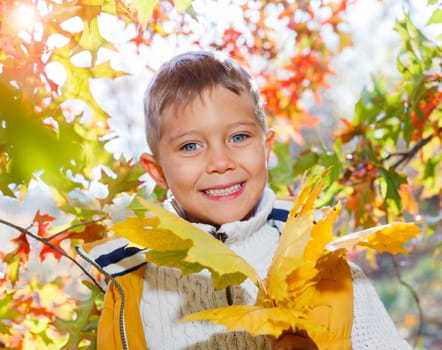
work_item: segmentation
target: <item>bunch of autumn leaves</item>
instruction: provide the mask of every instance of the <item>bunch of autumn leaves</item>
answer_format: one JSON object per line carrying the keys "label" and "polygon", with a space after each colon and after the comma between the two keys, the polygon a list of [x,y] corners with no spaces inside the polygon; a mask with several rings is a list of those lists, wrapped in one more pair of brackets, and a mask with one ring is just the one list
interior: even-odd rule
{"label": "bunch of autumn leaves", "polygon": [[139,198],[132,204],[133,208],[142,208],[150,213],[150,217],[131,217],[114,225],[113,230],[117,236],[126,238],[135,246],[146,248],[146,260],[159,266],[167,266],[181,269],[183,275],[207,269],[211,272],[213,284],[216,289],[221,289],[234,284],[239,284],[248,278],[258,286],[258,297],[255,305],[233,305],[220,308],[207,310],[186,316],[183,321],[205,320],[224,325],[228,331],[235,330],[245,330],[254,335],[270,335],[278,337],[284,332],[301,330],[311,334],[321,333],[320,325],[314,323],[307,317],[308,311],[317,306],[319,293],[318,284],[335,265],[345,260],[346,251],[356,245],[370,247],[379,252],[400,253],[407,253],[404,245],[411,238],[417,237],[421,231],[414,223],[397,222],[361,231],[338,238],[333,235],[333,225],[340,213],[340,203],[333,207],[314,208],[315,199],[319,197],[324,185],[318,176],[303,180],[304,185],[293,200],[294,204],[290,212],[266,278],[261,279],[253,267],[222,243],[189,223],[157,205]]}

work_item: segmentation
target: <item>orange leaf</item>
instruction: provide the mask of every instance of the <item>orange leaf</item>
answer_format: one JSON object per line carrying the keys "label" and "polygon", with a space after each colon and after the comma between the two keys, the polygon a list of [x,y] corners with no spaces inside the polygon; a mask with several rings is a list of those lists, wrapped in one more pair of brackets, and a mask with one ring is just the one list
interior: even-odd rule
{"label": "orange leaf", "polygon": [[[53,249],[49,246],[45,244],[44,244],[41,250],[39,255],[40,261],[42,261],[46,258],[48,254],[52,254],[56,260],[60,260],[60,258],[64,255],[59,252]],[[51,245],[52,244],[63,252],[67,255],[68,255],[61,246],[61,242],[70,236],[70,233],[71,232],[67,231],[62,234],[58,235],[54,238],[50,240]]]}
{"label": "orange leaf", "polygon": [[51,235],[49,234],[47,230],[49,226],[55,219],[55,218],[47,214],[42,215],[40,214],[40,210],[38,210],[34,218],[33,223],[38,225],[38,231],[37,235],[41,237],[47,237]]}
{"label": "orange leaf", "polygon": [[105,225],[101,223],[95,223],[88,223],[83,226],[74,230],[70,230],[67,238],[74,239],[81,239],[85,243],[99,240],[103,238],[107,229]]}
{"label": "orange leaf", "polygon": [[18,237],[11,239],[11,242],[17,244],[17,248],[11,255],[19,257],[20,261],[20,263],[25,263],[28,261],[30,249],[30,246],[25,233],[21,233]]}
{"label": "orange leaf", "polygon": [[399,189],[400,193],[400,197],[402,201],[403,207],[404,210],[413,215],[418,215],[419,211],[418,205],[414,196],[412,192],[412,186],[411,186],[407,184],[401,184]]}

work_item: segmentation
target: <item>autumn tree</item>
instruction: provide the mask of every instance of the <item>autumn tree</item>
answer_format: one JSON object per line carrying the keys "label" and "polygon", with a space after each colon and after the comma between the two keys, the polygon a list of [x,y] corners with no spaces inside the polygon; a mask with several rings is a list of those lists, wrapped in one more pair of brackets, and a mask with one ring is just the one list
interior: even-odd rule
{"label": "autumn tree", "polygon": [[[321,104],[321,92],[328,87],[327,78],[332,73],[331,59],[352,43],[350,34],[343,31],[344,15],[351,10],[349,1],[263,1],[231,2],[239,12],[241,21],[221,25],[204,17],[204,1],[91,1],[16,0],[0,2],[0,189],[3,199],[22,201],[35,182],[46,185],[63,219],[38,210],[29,222],[16,222],[0,216],[0,222],[14,232],[9,249],[0,251],[3,262],[0,303],[0,347],[11,349],[41,347],[59,349],[94,348],[96,323],[99,316],[104,280],[78,263],[73,245],[112,235],[110,225],[122,211],[130,213],[131,207],[126,207],[116,214],[116,203],[128,198],[147,197],[154,200],[163,195],[161,191],[148,192],[140,178],[143,172],[135,159],[116,158],[105,148],[110,133],[109,116],[95,98],[90,83],[99,79],[117,79],[128,74],[112,66],[105,52],[118,52],[119,48],[102,34],[102,18],[107,15],[135,33],[127,39],[140,50],[160,40],[176,43],[177,50],[200,48],[225,51],[245,65],[257,79],[265,101],[269,123],[287,137],[278,140],[274,151],[278,161],[271,171],[271,185],[279,194],[296,193],[299,178],[308,168],[333,166],[326,179],[327,191],[321,202],[327,204],[342,199],[348,220],[337,229],[342,234],[361,228],[426,214],[438,217],[435,223],[424,222],[426,239],[430,239],[440,223],[440,214],[428,210],[433,202],[439,208],[442,184],[437,174],[441,169],[441,74],[440,47],[426,37],[412,22],[407,14],[397,21],[395,29],[401,36],[403,47],[397,55],[398,80],[390,83],[379,76],[363,91],[352,115],[342,116],[342,123],[328,141],[320,140],[313,144],[305,142],[302,129],[320,127],[321,119],[311,113],[301,99],[307,93],[312,94],[317,104]],[[79,299],[65,288],[72,282],[67,276],[59,276],[50,281],[41,281],[39,277],[23,278],[32,255],[41,261],[53,259],[83,272],[83,283],[89,291],[89,298]],[[324,37],[325,27],[338,41],[337,50],[331,50]],[[428,25],[441,24],[441,10],[435,9]],[[91,189],[98,184],[105,189],[99,196]],[[198,25],[204,29],[204,36],[194,28]],[[428,6],[436,5],[437,1],[430,0]]]}

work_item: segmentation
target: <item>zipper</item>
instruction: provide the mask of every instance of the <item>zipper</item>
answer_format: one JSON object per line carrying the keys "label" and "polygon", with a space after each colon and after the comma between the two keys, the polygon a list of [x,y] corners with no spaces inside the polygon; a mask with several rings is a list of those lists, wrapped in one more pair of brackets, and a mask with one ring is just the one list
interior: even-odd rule
{"label": "zipper", "polygon": [[[225,242],[228,237],[228,236],[225,232],[221,232],[214,230],[210,232],[215,238],[223,243]],[[231,286],[227,286],[226,291],[225,289],[227,302],[229,306],[233,305],[233,299]]]}
{"label": "zipper", "polygon": [[119,311],[119,327],[121,339],[123,350],[129,350],[128,342],[126,332],[124,313],[125,298],[125,294],[123,288],[115,278],[111,275],[105,271],[94,261],[88,257],[86,252],[80,246],[76,245],[75,248],[76,252],[87,262],[94,266],[96,268],[102,273],[109,278],[119,291],[121,298],[121,303]]}
{"label": "zipper", "polygon": [[233,298],[232,293],[231,286],[227,286],[226,291],[226,296],[227,302],[229,306],[233,305]]}

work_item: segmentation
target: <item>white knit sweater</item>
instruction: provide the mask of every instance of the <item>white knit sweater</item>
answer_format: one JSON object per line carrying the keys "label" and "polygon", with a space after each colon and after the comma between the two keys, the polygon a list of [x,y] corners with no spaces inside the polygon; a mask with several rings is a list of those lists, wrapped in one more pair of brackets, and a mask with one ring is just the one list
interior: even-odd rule
{"label": "white knit sweater", "polygon": [[[253,350],[273,348],[269,338],[264,336],[254,337],[245,332],[225,332],[224,326],[214,325],[204,321],[183,323],[179,320],[185,315],[206,309],[227,306],[229,300],[235,304],[255,304],[257,289],[253,283],[247,280],[240,286],[232,286],[227,290],[214,291],[208,271],[182,277],[178,270],[172,268],[156,267],[152,264],[148,264],[145,271],[143,293],[140,309],[147,344],[150,350],[231,349]],[[356,265],[351,265],[354,297],[354,316],[352,332],[352,344],[354,350],[364,349],[383,350],[407,350],[411,348],[398,334],[394,325],[374,289],[361,270]],[[277,227],[267,220],[273,206],[275,198],[272,191],[266,190],[254,217],[246,221],[229,223],[222,226],[218,231],[227,234],[225,242],[230,248],[254,266],[260,276],[264,277],[271,262],[280,234]],[[198,224],[197,226],[210,233],[214,228],[208,225]]]}

